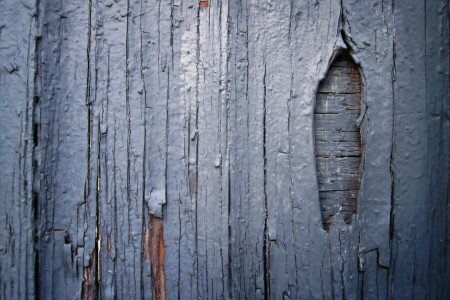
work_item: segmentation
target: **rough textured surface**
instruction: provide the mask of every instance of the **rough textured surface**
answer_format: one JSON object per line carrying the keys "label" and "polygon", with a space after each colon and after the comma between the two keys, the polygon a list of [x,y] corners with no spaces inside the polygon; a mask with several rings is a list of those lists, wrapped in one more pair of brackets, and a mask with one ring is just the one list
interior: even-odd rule
{"label": "rough textured surface", "polygon": [[[450,282],[448,211],[449,91],[449,1],[375,1],[241,0],[219,1],[78,0],[18,1],[2,0],[1,4],[0,42],[0,172],[0,299],[38,298],[43,299],[247,299],[448,299]],[[322,226],[314,134],[314,112],[321,100],[320,85],[337,53],[346,48],[359,66],[363,86],[361,112],[358,118],[364,150],[361,159],[357,211],[346,225],[344,215],[336,213],[328,232]]]}
{"label": "rough textured surface", "polygon": [[166,283],[164,270],[165,250],[164,240],[163,223],[162,219],[153,217],[151,219],[149,228],[145,231],[144,250],[144,259],[150,261],[152,266],[152,291],[155,299],[166,299],[166,292],[165,283]]}
{"label": "rough textured surface", "polygon": [[37,287],[35,282],[36,274],[35,266],[34,237],[35,215],[36,211],[34,203],[35,175],[33,171],[35,160],[34,150],[37,145],[37,140],[32,133],[38,126],[38,116],[34,117],[35,103],[33,97],[35,90],[36,55],[39,42],[36,38],[38,34],[37,11],[34,1],[23,1],[19,3],[13,0],[0,1],[0,170],[1,174],[0,179],[0,299],[30,299],[35,296]]}

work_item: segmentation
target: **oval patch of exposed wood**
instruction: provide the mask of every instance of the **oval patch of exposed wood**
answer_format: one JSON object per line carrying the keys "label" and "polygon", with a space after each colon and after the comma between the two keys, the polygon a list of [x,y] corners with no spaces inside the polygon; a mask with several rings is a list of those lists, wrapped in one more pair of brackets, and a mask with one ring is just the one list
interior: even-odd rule
{"label": "oval patch of exposed wood", "polygon": [[320,204],[324,229],[328,230],[335,216],[339,211],[348,225],[351,220],[351,216],[356,213],[359,184],[359,170],[362,150],[360,133],[357,122],[361,109],[361,92],[362,86],[361,77],[357,66],[348,53],[344,52],[338,55],[330,67],[326,76],[320,83],[317,94],[314,118],[316,165]]}

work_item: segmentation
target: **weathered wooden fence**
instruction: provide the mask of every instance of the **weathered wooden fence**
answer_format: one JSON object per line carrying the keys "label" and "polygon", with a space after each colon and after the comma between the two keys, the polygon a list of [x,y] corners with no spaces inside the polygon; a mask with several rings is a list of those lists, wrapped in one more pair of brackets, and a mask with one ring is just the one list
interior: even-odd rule
{"label": "weathered wooden fence", "polygon": [[127,0],[1,0],[0,9],[0,299],[419,299],[445,299],[449,297],[450,232],[448,216],[449,122],[449,1],[341,0],[209,0]]}

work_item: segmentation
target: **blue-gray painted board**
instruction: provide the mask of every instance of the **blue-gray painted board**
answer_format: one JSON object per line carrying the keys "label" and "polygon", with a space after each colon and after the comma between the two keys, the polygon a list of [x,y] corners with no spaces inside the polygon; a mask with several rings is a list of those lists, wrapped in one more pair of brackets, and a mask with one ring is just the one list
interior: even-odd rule
{"label": "blue-gray painted board", "polygon": [[[448,1],[305,1],[210,0],[200,5],[198,0],[140,1],[1,1],[0,42],[0,162],[1,166],[0,267],[0,298],[82,299],[218,299],[377,299],[413,297],[435,299],[447,299],[449,282],[448,239],[449,47]],[[320,97],[328,97],[331,89],[316,97],[319,87],[336,55],[346,47],[360,69],[362,80],[362,103],[358,121],[363,145],[357,212],[348,225],[338,212],[328,233],[322,226],[314,141],[329,140],[328,134],[314,135],[314,109],[321,112]],[[348,140],[349,147],[332,149],[338,153],[356,150],[357,138]]]}

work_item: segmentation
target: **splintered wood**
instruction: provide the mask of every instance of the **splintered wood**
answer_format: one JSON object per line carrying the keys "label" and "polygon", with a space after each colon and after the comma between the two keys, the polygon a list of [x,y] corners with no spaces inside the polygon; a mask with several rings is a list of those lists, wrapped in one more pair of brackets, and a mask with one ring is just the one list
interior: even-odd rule
{"label": "splintered wood", "polygon": [[164,241],[163,237],[164,233],[163,224],[163,219],[155,217],[151,217],[150,223],[145,233],[144,250],[144,259],[152,261],[151,262],[152,290],[153,295],[153,299],[158,300],[165,300],[166,298],[165,275],[164,271],[165,249]]}
{"label": "splintered wood", "polygon": [[357,124],[357,120],[360,114],[361,100],[361,78],[357,66],[346,52],[338,56],[331,66],[325,79],[320,83],[317,95],[314,120],[315,136],[315,148],[319,196],[324,229],[328,230],[335,216],[339,211],[348,225],[351,220],[351,216],[356,213],[359,184],[359,169],[362,151],[360,133]]}

